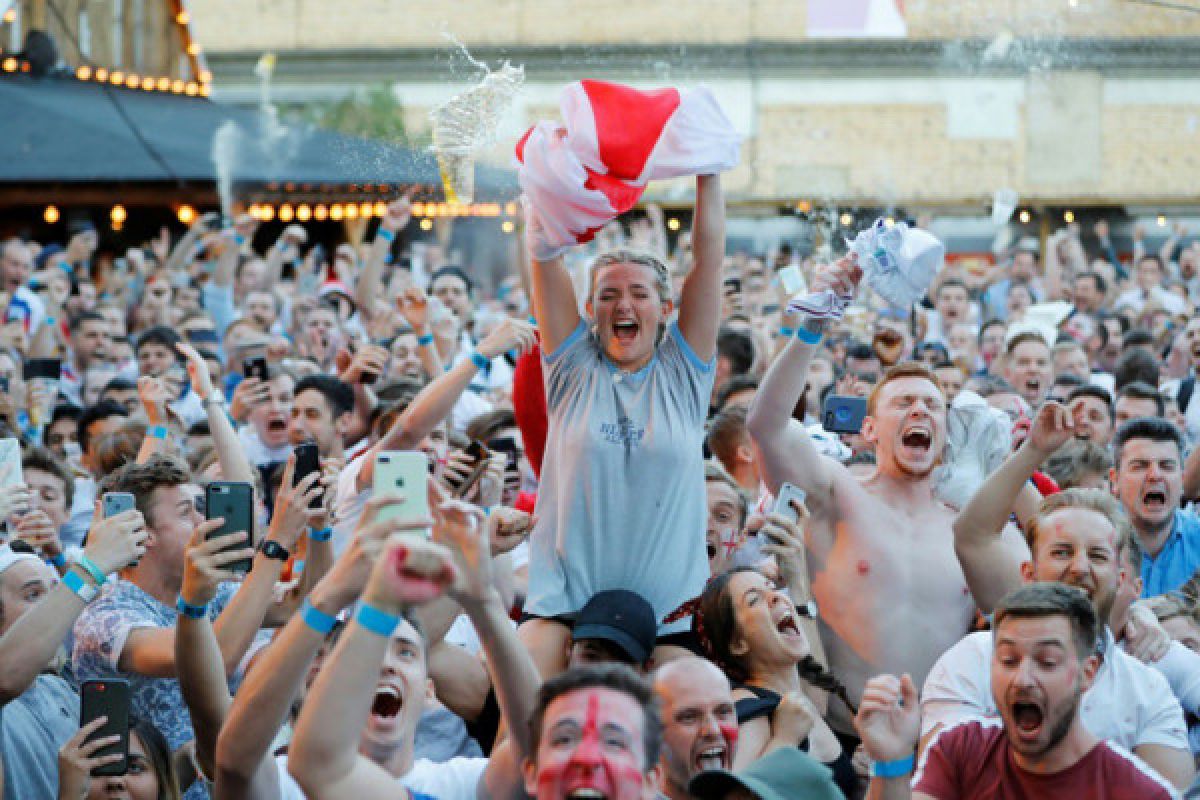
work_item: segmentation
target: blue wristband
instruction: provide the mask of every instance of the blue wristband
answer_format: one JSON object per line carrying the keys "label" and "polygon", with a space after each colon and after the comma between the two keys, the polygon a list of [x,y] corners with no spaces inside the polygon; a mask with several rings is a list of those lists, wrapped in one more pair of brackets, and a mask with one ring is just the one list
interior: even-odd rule
{"label": "blue wristband", "polygon": [[80,555],[77,561],[78,564],[88,572],[96,583],[97,587],[102,586],[107,582],[107,575],[89,558],[85,555]]}
{"label": "blue wristband", "polygon": [[490,366],[490,361],[477,350],[472,350],[470,353],[470,359],[477,368],[481,370],[487,370]]}
{"label": "blue wristband", "polygon": [[151,438],[165,440],[168,435],[168,430],[166,426],[162,425],[156,425],[147,429],[147,436]]}
{"label": "blue wristband", "polygon": [[395,233],[381,227],[377,231],[376,236],[390,243],[394,242],[396,235]]}
{"label": "blue wristband", "polygon": [[64,554],[59,553],[54,556],[46,559],[45,562],[57,568],[65,567],[67,562]]}
{"label": "blue wristband", "polygon": [[400,622],[400,617],[390,614],[375,607],[363,603],[359,605],[355,617],[355,621],[366,630],[381,636],[390,637]]}
{"label": "blue wristband", "polygon": [[207,604],[198,606],[187,603],[181,595],[177,598],[176,608],[178,612],[187,617],[193,619],[199,619],[204,618],[207,614],[208,608]]}
{"label": "blue wristband", "polygon": [[417,337],[417,342],[419,346],[427,346],[433,343],[434,339],[433,334],[425,334]]}
{"label": "blue wristband", "polygon": [[316,632],[324,636],[329,634],[335,626],[337,621],[336,617],[321,611],[311,604],[307,597],[302,604],[301,615],[303,622]]}
{"label": "blue wristband", "polygon": [[914,755],[910,755],[904,758],[892,761],[882,762],[871,762],[870,773],[872,777],[887,778],[897,778],[906,776],[912,773],[915,761]]}
{"label": "blue wristband", "polygon": [[779,335],[786,338],[790,338],[796,335],[796,330],[793,328],[785,326],[781,326],[779,330]]}
{"label": "blue wristband", "polygon": [[796,330],[796,338],[802,342],[813,345],[817,344],[823,339],[823,334],[819,332],[813,332],[802,327]]}
{"label": "blue wristband", "polygon": [[97,596],[97,589],[88,585],[78,574],[72,571],[68,571],[63,576],[61,582],[81,599],[85,604],[89,604]]}
{"label": "blue wristband", "polygon": [[333,530],[331,527],[325,527],[320,529],[310,529],[308,534],[311,541],[320,542],[328,541],[332,538]]}

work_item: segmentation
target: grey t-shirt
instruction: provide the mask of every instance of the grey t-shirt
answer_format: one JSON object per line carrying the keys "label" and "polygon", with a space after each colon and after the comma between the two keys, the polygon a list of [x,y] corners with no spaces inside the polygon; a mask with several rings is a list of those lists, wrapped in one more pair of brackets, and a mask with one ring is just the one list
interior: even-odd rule
{"label": "grey t-shirt", "polygon": [[687,619],[662,627],[662,618],[701,592],[709,572],[704,536],[706,511],[703,471],[703,430],[713,379],[713,363],[702,363],[672,322],[649,364],[637,373],[622,373],[607,360],[596,337],[582,323],[554,353],[544,355],[548,429],[537,507],[538,522],[530,541],[530,583],[526,611],[539,616],[572,615],[598,591],[619,588],[635,591],[650,602],[660,623],[660,634],[687,630]]}
{"label": "grey t-shirt", "polygon": [[54,800],[58,795],[58,751],[79,729],[79,697],[66,681],[55,675],[40,675],[24,693],[0,709],[0,752],[3,756],[4,780],[4,800]]}

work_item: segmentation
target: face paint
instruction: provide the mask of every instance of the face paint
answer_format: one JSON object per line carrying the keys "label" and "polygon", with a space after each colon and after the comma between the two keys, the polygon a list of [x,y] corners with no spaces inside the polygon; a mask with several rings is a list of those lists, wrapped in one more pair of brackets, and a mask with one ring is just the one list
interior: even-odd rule
{"label": "face paint", "polygon": [[[559,800],[580,789],[594,789],[612,800],[634,800],[641,797],[646,779],[638,746],[641,734],[640,725],[632,724],[641,711],[631,697],[612,689],[590,689],[560,697],[551,705],[557,713],[546,716],[547,738],[539,748],[536,782],[538,800]],[[569,722],[573,719],[579,721],[583,724],[576,728]]]}
{"label": "face paint", "polygon": [[737,724],[719,723],[718,728],[726,741],[732,758],[732,754],[736,751],[736,747],[739,735],[739,728]]}

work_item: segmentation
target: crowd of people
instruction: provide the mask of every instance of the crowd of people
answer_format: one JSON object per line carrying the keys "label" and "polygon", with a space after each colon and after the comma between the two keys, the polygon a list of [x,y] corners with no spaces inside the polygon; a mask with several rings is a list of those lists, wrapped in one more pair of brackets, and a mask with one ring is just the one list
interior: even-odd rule
{"label": "crowd of people", "polygon": [[[591,246],[550,248],[531,206],[514,274],[490,288],[442,246],[426,244],[417,268],[408,197],[395,200],[365,241],[323,249],[300,224],[284,227],[273,241],[248,217],[202,216],[179,237],[169,231],[117,258],[88,223],[73,224],[65,244],[17,236],[0,241],[0,519],[0,753],[5,800],[537,797],[548,800],[855,798],[1200,798],[1200,517],[1200,400],[1194,397],[1200,345],[1200,244],[1180,226],[1159,252],[1116,252],[1105,223],[1007,243],[985,269],[948,262],[918,306],[896,310],[871,292],[854,255],[729,252],[720,177],[698,176],[692,229],[671,237],[655,205],[600,230]],[[81,694],[98,685],[129,688],[128,720],[119,732],[81,710]],[[837,320],[787,311],[798,284],[856,299]],[[236,531],[213,509],[214,487],[250,486],[249,524]],[[866,398],[862,422],[838,426],[825,408],[853,408],[848,398]],[[392,456],[421,453],[419,472],[397,473]]]}

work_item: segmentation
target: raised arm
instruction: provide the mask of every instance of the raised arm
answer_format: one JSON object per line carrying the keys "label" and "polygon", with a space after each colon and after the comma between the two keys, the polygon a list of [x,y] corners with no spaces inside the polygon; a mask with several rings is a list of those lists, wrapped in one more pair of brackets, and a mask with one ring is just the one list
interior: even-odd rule
{"label": "raised arm", "polygon": [[386,297],[383,276],[387,256],[397,235],[405,229],[411,219],[411,200],[416,188],[408,190],[405,195],[388,204],[386,214],[382,219],[369,249],[364,267],[354,285],[355,297],[358,309],[372,309],[379,299]]}
{"label": "raised arm", "polygon": [[[797,338],[790,340],[768,370],[747,414],[747,428],[755,444],[764,480],[768,489],[774,493],[785,480],[806,490],[809,508],[818,516],[825,513],[833,486],[834,466],[818,452],[803,425],[792,419],[792,414],[803,391],[809,367],[818,346]],[[834,264],[819,267],[813,281],[812,292],[830,289],[842,294],[852,293],[861,278],[861,271],[848,255]],[[804,317],[800,331],[805,335],[820,335],[824,329],[820,321]]]}
{"label": "raised arm", "polygon": [[571,278],[562,260],[562,250],[554,248],[545,243],[544,232],[536,210],[524,200],[526,249],[531,263],[531,299],[534,316],[537,321],[544,353],[553,353],[579,325],[580,319],[578,303]]}
{"label": "raised arm", "polygon": [[137,387],[138,395],[147,419],[148,427],[147,431],[137,455],[137,464],[145,464],[156,455],[167,452],[167,439],[165,435],[160,436],[155,434],[165,431],[168,420],[167,413],[168,391],[163,379],[147,376],[138,377]]}
{"label": "raised arm", "polygon": [[[416,535],[394,536],[381,556],[377,558],[355,619],[349,623],[329,661],[324,665],[307,697],[295,729],[289,756],[289,770],[310,799],[351,798],[358,800],[392,800],[397,793],[394,778],[383,767],[357,752],[362,728],[369,715],[383,660],[393,638],[377,624],[389,618],[396,619],[408,608],[438,596],[455,577],[450,553],[444,548]],[[402,524],[405,530],[419,530],[430,526],[430,520],[407,520]],[[360,620],[364,614],[372,614],[376,624],[366,628]],[[417,658],[424,657],[420,643],[413,643]]]}
{"label": "raised arm", "polygon": [[1051,401],[1038,410],[1027,440],[982,484],[953,522],[956,552],[975,602],[985,613],[989,613],[1002,596],[1021,584],[1020,563],[1029,557],[1022,537],[1004,534],[1006,524],[1017,505],[1019,496],[1041,463],[1072,437],[1073,421],[1068,409]]}
{"label": "raised arm", "polygon": [[[84,607],[80,597],[63,582],[59,582],[32,608],[20,617],[0,639],[0,707],[22,695],[53,659]],[[141,512],[129,511],[101,521],[90,530],[84,555],[107,575],[115,572],[144,554],[143,543],[147,535]],[[73,564],[69,569],[87,584],[94,585],[95,581],[89,572]]]}
{"label": "raised arm", "polygon": [[221,399],[216,392],[206,363],[192,345],[180,342],[176,346],[178,351],[185,358],[192,389],[201,400],[206,414],[224,480],[254,483],[255,475]]}
{"label": "raised arm", "polygon": [[[392,427],[364,456],[366,460],[358,476],[358,487],[360,491],[372,485],[375,458],[379,452],[415,449],[428,434],[447,417],[478,371],[478,367],[471,358],[462,360],[448,371],[439,376],[421,391]],[[515,348],[525,352],[534,344],[533,328],[527,323],[509,318],[500,323],[477,347],[479,354],[489,361],[499,355]]]}
{"label": "raised arm", "polygon": [[270,758],[270,747],[277,733],[286,721],[295,697],[303,685],[313,660],[327,637],[305,619],[310,616],[319,622],[333,618],[357,599],[370,571],[373,559],[382,550],[387,537],[397,529],[398,521],[375,522],[379,509],[396,501],[396,497],[380,496],[369,499],[354,536],[342,557],[314,589],[309,598],[313,610],[293,617],[256,661],[240,687],[218,739],[216,755],[217,797],[243,797],[249,800],[278,800],[277,771]]}
{"label": "raised arm", "polygon": [[693,229],[694,266],[688,273],[682,287],[678,323],[681,332],[690,347],[701,360],[707,362],[715,356],[717,334],[721,315],[721,272],[725,251],[725,205],[719,175],[697,176],[695,218]]}

